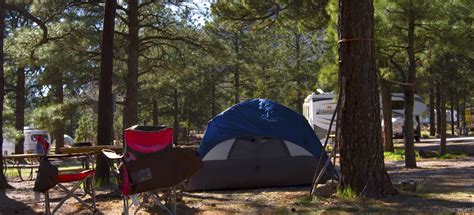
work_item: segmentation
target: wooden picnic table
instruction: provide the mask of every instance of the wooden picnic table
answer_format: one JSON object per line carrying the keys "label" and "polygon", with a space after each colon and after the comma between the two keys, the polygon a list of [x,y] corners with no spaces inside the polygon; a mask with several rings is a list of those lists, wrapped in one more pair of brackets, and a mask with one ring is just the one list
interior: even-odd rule
{"label": "wooden picnic table", "polygon": [[38,154],[32,153],[34,154],[17,154],[7,155],[3,155],[3,159],[16,159],[33,158],[37,158],[41,156],[42,155]]}
{"label": "wooden picnic table", "polygon": [[[27,180],[32,180],[33,178],[33,171],[39,167],[39,159],[41,155],[39,154],[13,154],[11,155],[4,155],[3,157],[4,173],[5,175],[8,168],[12,168],[17,169],[19,176],[22,181]],[[28,169],[30,170],[28,175],[25,179],[22,174],[22,169]]]}
{"label": "wooden picnic table", "polygon": [[[8,168],[12,169],[17,169],[19,176],[22,181],[29,180],[33,180],[34,171],[39,168],[39,164],[40,158],[44,155],[33,153],[28,154],[21,154],[3,155],[4,172],[5,175]],[[84,169],[88,169],[90,167],[89,163],[92,161],[90,157],[93,153],[82,152],[84,153],[74,153],[54,154],[50,154],[46,155],[47,158],[55,160],[75,157],[82,161],[82,165]],[[29,173],[25,179],[22,173],[22,169],[29,169]]]}
{"label": "wooden picnic table", "polygon": [[95,154],[102,153],[100,152],[104,149],[107,149],[115,151],[120,152],[123,150],[123,146],[117,145],[100,145],[96,146],[90,146],[70,147],[64,147],[59,150],[63,153],[90,153]]}

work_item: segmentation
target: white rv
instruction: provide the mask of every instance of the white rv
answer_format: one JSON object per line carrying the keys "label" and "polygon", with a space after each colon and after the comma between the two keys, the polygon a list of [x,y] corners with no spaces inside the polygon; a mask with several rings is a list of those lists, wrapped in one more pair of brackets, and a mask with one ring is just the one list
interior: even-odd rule
{"label": "white rv", "polygon": [[[324,141],[328,131],[331,119],[337,104],[336,95],[328,93],[318,94],[314,93],[305,98],[303,106],[303,114],[319,138]],[[392,93],[392,121],[394,137],[402,136],[402,128],[404,120],[404,95],[401,93]],[[425,111],[427,107],[423,100],[419,95],[415,95],[414,110],[414,118]],[[335,132],[335,120],[331,129],[331,133]],[[414,120],[414,127],[416,128],[417,124]]]}
{"label": "white rv", "polygon": [[34,129],[30,127],[24,127],[24,153],[36,153],[36,147],[37,143],[36,138],[37,136],[41,136],[50,143],[51,143],[51,137],[49,131],[43,130]]}
{"label": "white rv", "polygon": [[2,154],[5,155],[10,155],[14,153],[15,149],[15,140],[13,139],[7,138],[3,138],[3,146],[2,150],[3,150]]}
{"label": "white rv", "polygon": [[[43,138],[49,142],[51,142],[50,132],[43,130],[34,129],[30,127],[24,127],[24,153],[36,153],[36,147],[37,143],[36,138],[38,136],[43,136]],[[16,140],[7,138],[3,138],[3,155],[10,155],[15,153],[15,148]]]}

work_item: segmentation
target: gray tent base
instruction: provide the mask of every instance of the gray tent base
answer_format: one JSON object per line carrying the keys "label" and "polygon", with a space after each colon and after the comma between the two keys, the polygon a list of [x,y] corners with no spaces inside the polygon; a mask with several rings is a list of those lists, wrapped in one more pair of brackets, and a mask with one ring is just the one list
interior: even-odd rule
{"label": "gray tent base", "polygon": [[[292,186],[303,185],[311,185],[315,172],[318,160],[314,157],[310,156],[295,156],[297,157],[276,158],[269,160],[263,159],[256,162],[253,160],[222,160],[204,161],[203,166],[198,173],[188,180],[187,187],[187,191],[210,190],[237,189],[259,188],[270,187]],[[333,173],[325,173],[319,183],[324,183],[332,178]]]}

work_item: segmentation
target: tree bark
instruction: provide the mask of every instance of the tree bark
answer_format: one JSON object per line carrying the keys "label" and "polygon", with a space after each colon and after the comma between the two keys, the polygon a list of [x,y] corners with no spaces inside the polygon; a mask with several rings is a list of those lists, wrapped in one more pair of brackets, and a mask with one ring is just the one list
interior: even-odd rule
{"label": "tree bark", "polygon": [[382,78],[380,79],[382,94],[381,92],[382,97],[382,101],[384,126],[383,130],[384,132],[384,146],[385,146],[384,150],[388,152],[392,152],[394,151],[393,140],[392,119],[391,95],[391,86],[389,82]]}
{"label": "tree bark", "polygon": [[5,0],[0,0],[0,195],[5,193],[5,189],[12,188],[7,182],[3,169],[4,165],[3,164],[3,112],[4,96],[5,92],[4,83],[4,46],[5,23],[5,9],[4,11]]}
{"label": "tree bark", "polygon": [[173,144],[176,145],[178,144],[179,132],[179,128],[178,115],[179,111],[178,97],[178,91],[176,87],[174,90],[174,97],[173,95],[174,100],[173,105],[174,103],[173,127]]}
{"label": "tree bark", "polygon": [[440,155],[444,155],[447,153],[446,138],[446,124],[447,126],[446,117],[446,102],[444,90],[442,86],[439,88],[441,89],[440,96],[440,122],[439,126],[440,130]]}
{"label": "tree bark", "polygon": [[2,135],[0,138],[0,195],[5,195],[4,189],[8,188],[12,188],[7,182],[5,177],[3,173],[3,109],[4,97],[5,93],[4,84],[4,67],[3,69],[4,61],[4,50],[3,52],[5,29],[5,16],[6,10],[12,10],[17,12],[28,19],[34,22],[42,29],[43,33],[43,37],[39,45],[46,43],[48,39],[48,30],[46,25],[40,20],[22,8],[11,4],[7,4],[4,0],[0,0],[0,62],[0,98],[0,131]]}
{"label": "tree bark", "polygon": [[152,116],[153,124],[154,126],[159,125],[158,122],[159,124],[158,115],[158,103],[156,98],[153,98]]}
{"label": "tree bark", "polygon": [[[100,145],[112,145],[113,137],[113,118],[112,95],[113,60],[114,23],[116,12],[116,0],[107,0],[105,4],[104,22],[103,24],[101,60],[100,67],[99,94],[98,126],[97,137],[97,143]],[[97,157],[96,180],[99,185],[110,184],[110,171],[104,156],[101,154]]]}
{"label": "tree bark", "polygon": [[435,110],[435,88],[432,86],[431,85],[429,92],[429,97],[430,101],[429,106],[429,112],[430,126],[429,133],[430,131],[430,136],[435,136],[436,134]]}
{"label": "tree bark", "polygon": [[294,33],[295,41],[295,55],[296,63],[294,71],[297,78],[297,90],[296,103],[295,105],[297,109],[298,113],[303,114],[303,108],[304,98],[305,96],[303,92],[304,88],[303,87],[303,78],[301,74],[301,34],[299,33]]}
{"label": "tree bark", "polygon": [[341,173],[341,186],[344,190],[348,188],[365,197],[379,197],[396,193],[392,185],[390,178],[385,170],[381,140],[380,110],[377,75],[375,68],[375,52],[373,39],[374,27],[373,1],[369,0],[354,1],[348,0],[339,0],[339,37],[340,41],[339,50],[340,63],[339,70],[339,78],[341,102],[341,106],[338,110],[338,128],[337,137],[341,147],[340,153]]}
{"label": "tree bark", "polygon": [[413,12],[411,7],[412,1],[410,0],[410,8],[408,20],[408,44],[407,48],[408,60],[409,61],[407,78],[406,83],[408,83],[404,90],[404,123],[403,130],[404,138],[405,160],[405,167],[410,168],[416,168],[416,162],[414,144],[413,113],[414,105],[415,83],[416,72],[415,67],[415,54],[414,50],[415,30],[415,20]]}
{"label": "tree bark", "polygon": [[445,74],[446,74],[444,70],[445,70],[449,61],[449,59],[446,55],[443,60],[445,62],[441,62],[441,66],[438,71],[440,73],[438,77],[440,77],[439,82],[439,111],[440,109],[439,117],[440,119],[438,120],[440,124],[438,126],[440,129],[440,155],[444,155],[447,153],[446,138],[446,129],[447,125],[446,114],[446,97],[445,93],[446,91]]}
{"label": "tree bark", "polygon": [[138,0],[129,0],[128,3],[128,45],[128,54],[127,65],[128,69],[127,80],[127,87],[125,104],[124,119],[124,129],[134,125],[138,124],[138,86],[139,52],[139,32],[138,9]]}
{"label": "tree bark", "polygon": [[[60,152],[61,154],[61,149],[64,145],[64,120],[58,120],[55,124],[55,139],[56,143],[55,148],[55,153],[59,154]],[[58,75],[56,80],[55,81],[55,88],[54,86],[55,92],[55,103],[58,105],[62,105],[64,100],[63,78],[62,76],[63,76],[61,71],[57,71]],[[65,113],[60,113],[63,114]]]}
{"label": "tree bark", "polygon": [[15,146],[15,153],[18,154],[23,154],[24,152],[24,138],[23,134],[24,130],[25,108],[25,102],[26,104],[25,97],[25,68],[20,66],[17,70],[17,75],[16,73],[17,78],[16,83],[16,96],[15,101],[16,99],[15,114],[15,129],[22,134],[22,136],[17,142]]}
{"label": "tree bark", "polygon": [[441,86],[440,80],[436,80],[436,116],[436,121],[437,127],[436,131],[438,135],[440,135],[442,130],[441,129],[441,118],[442,118],[440,114],[441,114]]}

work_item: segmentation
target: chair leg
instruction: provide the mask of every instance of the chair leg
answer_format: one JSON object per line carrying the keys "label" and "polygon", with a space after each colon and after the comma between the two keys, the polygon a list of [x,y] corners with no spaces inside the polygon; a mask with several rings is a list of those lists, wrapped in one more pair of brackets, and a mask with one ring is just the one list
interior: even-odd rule
{"label": "chair leg", "polygon": [[[147,193],[144,193],[140,194],[136,194],[132,196],[132,201],[135,206],[137,206],[136,211],[135,209],[134,215],[138,213],[139,210],[143,207],[145,203],[148,203],[149,199],[149,195],[148,197]],[[140,197],[142,197],[142,198],[141,202],[139,201]],[[138,206],[137,204],[138,202]]]}
{"label": "chair leg", "polygon": [[88,208],[92,211],[95,211],[95,199],[93,196],[93,205],[91,206],[74,194],[74,191],[83,183],[78,183],[70,190],[69,191],[66,187],[61,184],[57,184],[57,185],[66,195],[56,206],[53,210],[53,214],[62,206],[67,199],[71,198],[71,197],[75,199],[84,206]]}
{"label": "chair leg", "polygon": [[79,187],[81,183],[77,183],[71,190],[69,190],[61,184],[58,183],[57,185],[61,190],[62,188],[62,192],[66,193],[66,196],[62,198],[60,202],[54,208],[52,213],[55,214],[58,209],[65,203],[65,201],[72,197],[76,199],[78,199],[79,203],[81,201],[79,198],[74,195],[74,191],[79,188]]}
{"label": "chair leg", "polygon": [[92,204],[93,204],[92,206],[95,213],[97,210],[96,205],[95,190],[95,178],[93,175],[91,182],[91,189],[90,187],[92,194]]}
{"label": "chair leg", "polygon": [[51,214],[50,207],[49,191],[45,191],[44,193],[45,197],[45,213],[46,215],[50,215]]}
{"label": "chair leg", "polygon": [[123,196],[123,213],[121,214],[128,215],[129,211],[128,197],[127,196]]}
{"label": "chair leg", "polygon": [[176,215],[177,210],[176,201],[176,187],[174,186],[172,186],[171,191],[171,206],[170,204],[172,214]]}

